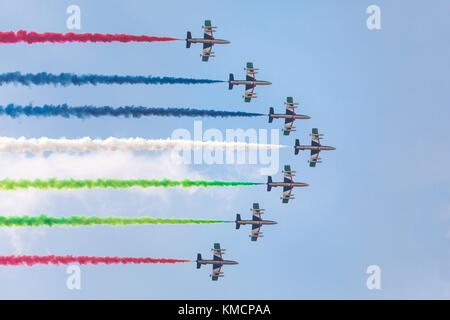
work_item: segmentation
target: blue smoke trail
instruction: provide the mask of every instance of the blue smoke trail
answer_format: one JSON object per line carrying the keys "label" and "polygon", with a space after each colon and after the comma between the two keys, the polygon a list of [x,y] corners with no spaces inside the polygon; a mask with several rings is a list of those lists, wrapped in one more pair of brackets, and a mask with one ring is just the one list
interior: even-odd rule
{"label": "blue smoke trail", "polygon": [[191,117],[250,117],[263,116],[263,114],[242,112],[193,109],[187,108],[153,108],[141,106],[126,106],[114,108],[110,106],[103,106],[99,107],[93,106],[68,106],[67,104],[57,105],[49,105],[37,106],[27,105],[25,106],[9,104],[5,107],[0,105],[0,115],[6,115],[12,118],[16,118],[22,115],[28,116],[43,117],[61,116],[65,118],[74,117],[82,119],[92,117],[110,116],[117,117],[122,116],[127,117],[139,118],[143,116],[169,116],[180,117],[184,116]]}
{"label": "blue smoke trail", "polygon": [[225,82],[220,80],[200,79],[181,78],[171,77],[134,76],[127,76],[111,75],[113,76],[91,74],[79,75],[70,73],[52,74],[44,72],[33,74],[29,73],[25,74],[18,72],[12,72],[0,74],[0,86],[9,83],[19,84],[27,86],[32,84],[37,85],[46,85],[50,84],[66,86],[71,85],[77,85],[77,86],[89,84],[93,85],[102,84],[203,84]]}

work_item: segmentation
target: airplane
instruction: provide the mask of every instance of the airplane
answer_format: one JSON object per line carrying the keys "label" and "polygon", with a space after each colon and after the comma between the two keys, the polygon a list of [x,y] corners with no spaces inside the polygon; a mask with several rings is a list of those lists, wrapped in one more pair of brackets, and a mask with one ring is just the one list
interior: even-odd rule
{"label": "airplane", "polygon": [[246,80],[234,80],[234,75],[230,72],[229,79],[229,90],[232,90],[233,85],[241,85],[241,84],[245,85],[245,94],[243,97],[245,102],[250,102],[252,98],[257,98],[254,93],[254,88],[258,85],[270,85],[273,83],[266,81],[256,80],[255,75],[259,69],[253,67],[253,62],[247,62],[245,70],[246,70]]}
{"label": "airplane", "polygon": [[239,229],[241,225],[251,224],[252,226],[252,232],[249,236],[251,239],[251,241],[256,241],[259,237],[263,237],[263,233],[259,231],[262,225],[268,225],[277,224],[277,222],[268,220],[262,220],[261,215],[265,209],[260,209],[259,204],[260,203],[253,203],[253,205],[252,209],[250,209],[253,213],[253,219],[251,220],[242,220],[240,214],[237,214],[236,219],[236,229]]}
{"label": "airplane", "polygon": [[283,170],[282,172],[284,175],[284,181],[282,182],[272,182],[272,178],[270,175],[268,178],[267,187],[267,191],[271,191],[272,186],[273,187],[283,187],[283,195],[280,199],[282,200],[282,203],[287,203],[291,199],[295,199],[294,195],[292,194],[291,193],[293,188],[296,187],[305,187],[309,186],[308,184],[299,182],[294,182],[292,177],[293,177],[295,172],[297,171],[291,171],[290,165],[285,165]]}
{"label": "airplane", "polygon": [[319,155],[320,151],[325,150],[336,150],[336,148],[335,147],[327,146],[323,146],[320,144],[320,140],[325,135],[319,133],[317,128],[313,128],[312,131],[313,132],[309,135],[312,137],[312,142],[310,146],[306,145],[302,146],[303,145],[300,145],[299,139],[296,139],[295,146],[294,145],[295,155],[297,155],[298,154],[300,150],[311,150],[310,160],[308,162],[310,166],[311,167],[315,167],[317,163],[322,163],[321,158],[319,158]]}
{"label": "airplane", "polygon": [[186,48],[190,48],[191,43],[203,43],[203,52],[199,55],[202,57],[202,61],[207,62],[210,57],[215,57],[214,52],[212,52],[212,48],[214,44],[229,44],[230,41],[219,39],[215,39],[213,33],[217,27],[211,25],[211,20],[205,20],[204,26],[201,27],[204,29],[204,38],[193,38],[190,31],[187,32],[186,44]]}
{"label": "airplane", "polygon": [[220,271],[223,265],[233,265],[238,264],[238,262],[230,260],[224,260],[222,257],[223,252],[224,254],[225,249],[221,249],[220,247],[220,243],[214,243],[214,248],[210,250],[213,251],[213,259],[211,260],[206,260],[202,259],[202,257],[200,253],[197,254],[197,259],[196,261],[197,265],[197,269],[200,269],[201,265],[212,264],[212,268],[213,270],[211,275],[210,273],[210,277],[211,277],[213,281],[217,281],[219,277],[224,277],[224,273]]}
{"label": "airplane", "polygon": [[273,119],[284,118],[285,120],[285,124],[283,129],[284,135],[289,135],[291,131],[296,131],[294,126],[293,125],[295,119],[310,119],[310,116],[297,114],[295,112],[295,108],[297,108],[298,103],[294,103],[292,97],[287,97],[287,101],[284,103],[286,106],[286,114],[275,114],[274,112],[274,108],[271,107],[269,111],[269,123],[272,123]]}

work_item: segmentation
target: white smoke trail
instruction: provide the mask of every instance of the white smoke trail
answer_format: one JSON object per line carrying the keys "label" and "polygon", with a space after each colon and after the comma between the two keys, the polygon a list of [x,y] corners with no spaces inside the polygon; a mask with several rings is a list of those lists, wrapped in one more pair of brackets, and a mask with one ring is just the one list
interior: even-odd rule
{"label": "white smoke trail", "polygon": [[79,139],[68,139],[64,138],[56,139],[50,139],[45,137],[37,139],[33,138],[27,139],[23,137],[19,138],[0,137],[0,152],[10,152],[21,153],[30,152],[35,154],[39,154],[46,151],[55,152],[75,152],[98,151],[141,151],[146,150],[150,151],[165,150],[193,150],[206,149],[239,150],[272,149],[278,149],[287,146],[281,145],[263,144],[240,142],[200,141],[177,139],[178,140],[164,139],[160,139],[156,140],[139,138],[118,138],[110,137],[104,140],[100,139],[93,139],[86,137]]}

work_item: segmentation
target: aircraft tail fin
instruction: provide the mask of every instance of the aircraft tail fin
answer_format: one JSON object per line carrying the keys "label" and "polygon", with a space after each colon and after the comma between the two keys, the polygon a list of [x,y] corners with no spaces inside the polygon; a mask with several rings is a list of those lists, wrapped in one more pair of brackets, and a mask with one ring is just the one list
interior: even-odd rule
{"label": "aircraft tail fin", "polygon": [[274,114],[274,108],[272,107],[270,107],[269,114],[269,123],[272,123],[273,119],[272,115]]}
{"label": "aircraft tail fin", "polygon": [[300,145],[299,139],[296,139],[294,148],[295,154],[296,156],[299,152],[299,149],[297,149],[298,145],[299,147]]}
{"label": "aircraft tail fin", "polygon": [[190,48],[191,44],[192,43],[188,40],[192,39],[192,36],[190,31],[187,32],[186,44],[186,48]]}
{"label": "aircraft tail fin", "polygon": [[240,214],[237,214],[236,217],[236,229],[239,229],[240,228],[240,224],[237,222],[241,221],[241,217]]}
{"label": "aircraft tail fin", "polygon": [[272,177],[270,176],[268,176],[267,189],[268,192],[270,192],[272,187],[270,184],[272,183]]}
{"label": "aircraft tail fin", "polygon": [[202,264],[198,263],[199,260],[202,260],[202,257],[200,253],[197,254],[197,269],[200,269],[201,265]]}
{"label": "aircraft tail fin", "polygon": [[234,81],[234,75],[231,73],[230,72],[229,79],[229,90],[232,90],[233,86],[233,82],[232,84],[231,81]]}

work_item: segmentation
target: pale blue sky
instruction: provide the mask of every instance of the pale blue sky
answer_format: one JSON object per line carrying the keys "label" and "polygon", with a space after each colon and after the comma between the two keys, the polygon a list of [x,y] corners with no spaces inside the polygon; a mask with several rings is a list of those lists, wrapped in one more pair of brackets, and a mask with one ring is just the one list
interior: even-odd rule
{"label": "pale blue sky", "polygon": [[[194,259],[198,251],[208,257],[213,242],[220,242],[227,251],[226,258],[238,260],[241,264],[224,268],[225,278],[216,283],[209,279],[210,268],[196,270],[194,265],[82,266],[82,290],[73,291],[66,289],[66,267],[0,267],[0,298],[89,298],[211,299],[388,298],[450,298],[450,211],[449,136],[449,4],[445,1],[295,1],[206,2],[202,1],[95,1],[0,1],[0,31],[19,30],[66,32],[66,6],[77,3],[82,9],[82,32],[121,33],[184,37],[188,30],[201,37],[203,20],[210,19],[219,27],[215,36],[232,42],[215,48],[216,56],[207,63],[200,62],[200,44],[186,50],[184,42],[165,43],[1,45],[0,72],[56,72],[176,76],[227,80],[229,71],[242,78],[244,63],[251,60],[260,71],[259,78],[273,82],[271,87],[257,87],[258,99],[246,105],[242,100],[242,86],[229,91],[226,84],[157,86],[38,87],[0,86],[0,104],[43,104],[144,105],[162,107],[192,107],[267,112],[270,106],[281,112],[286,95],[300,102],[299,113],[310,115],[313,119],[297,122],[297,132],[289,137],[279,137],[282,144],[293,145],[295,137],[307,143],[312,126],[325,133],[324,144],[336,146],[337,151],[323,153],[324,163],[309,169],[306,152],[295,157],[291,148],[280,151],[280,164],[291,164],[299,181],[310,183],[310,187],[295,191],[296,199],[287,205],[281,205],[279,189],[267,194],[263,186],[234,189],[184,190],[125,190],[0,192],[0,214],[95,215],[189,217],[234,219],[236,213],[249,217],[251,204],[257,201],[267,210],[265,218],[278,221],[279,225],[263,227],[265,237],[252,244],[248,239],[249,226],[236,231],[233,225],[103,227],[0,230],[0,253],[141,256]],[[259,166],[204,165],[172,166],[164,153],[141,153],[137,154],[51,155],[44,158],[1,155],[1,177],[54,175],[82,177],[105,175],[127,177],[199,176],[214,179],[266,181],[266,177],[258,175]],[[177,128],[193,129],[193,118],[96,119],[86,120],[53,118],[43,119],[1,117],[0,135],[15,137],[127,137],[166,138]],[[204,119],[203,128],[280,128],[281,120],[268,125],[267,118],[243,119]],[[366,28],[366,7],[374,3],[381,7],[382,30],[370,31]],[[382,289],[371,291],[366,288],[366,267],[377,263],[382,270]]]}

